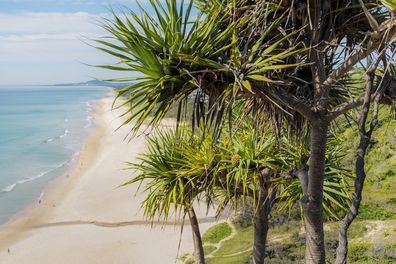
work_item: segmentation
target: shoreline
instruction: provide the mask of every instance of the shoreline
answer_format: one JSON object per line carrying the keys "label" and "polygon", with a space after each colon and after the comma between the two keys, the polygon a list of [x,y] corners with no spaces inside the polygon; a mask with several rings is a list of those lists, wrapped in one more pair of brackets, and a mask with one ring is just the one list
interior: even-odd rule
{"label": "shoreline", "polygon": [[[110,88],[102,97],[96,100],[92,120],[93,126],[84,139],[83,137],[79,150],[74,155],[70,161],[69,167],[66,171],[50,180],[43,189],[39,197],[33,200],[32,203],[25,208],[13,215],[4,223],[0,225],[0,233],[2,237],[0,240],[0,251],[4,249],[4,245],[18,239],[22,232],[34,226],[32,223],[36,223],[39,224],[49,212],[48,208],[43,208],[43,205],[47,207],[49,206],[44,204],[60,198],[60,188],[69,187],[73,184],[73,179],[78,177],[79,163],[84,162],[90,164],[96,157],[87,154],[90,152],[94,153],[98,153],[100,145],[92,144],[103,136],[104,132],[103,125],[103,121],[100,117],[105,109],[103,109],[103,103],[100,102],[105,98],[114,98],[114,92]],[[98,148],[96,149],[86,150],[87,145],[91,148]],[[70,175],[75,176],[70,179]]]}
{"label": "shoreline", "polygon": [[[181,237],[180,223],[173,222],[171,217],[169,223],[157,222],[152,223],[146,220],[140,206],[146,195],[137,192],[137,186],[118,187],[130,179],[132,171],[125,170],[125,161],[136,161],[137,154],[146,150],[145,136],[138,136],[125,141],[125,137],[130,132],[127,126],[116,130],[122,122],[120,116],[122,109],[110,111],[114,96],[109,94],[98,100],[93,120],[95,127],[81,145],[80,152],[73,165],[62,175],[57,177],[47,185],[44,197],[22,213],[14,220],[0,227],[0,263],[10,263],[49,264],[56,258],[58,263],[143,263],[175,263],[176,257],[193,251],[192,231],[187,222]],[[206,206],[202,205],[196,209],[199,218],[202,235],[215,221],[214,212],[206,216]],[[66,259],[58,260],[59,256],[70,256]],[[182,243],[178,252],[179,239]]]}

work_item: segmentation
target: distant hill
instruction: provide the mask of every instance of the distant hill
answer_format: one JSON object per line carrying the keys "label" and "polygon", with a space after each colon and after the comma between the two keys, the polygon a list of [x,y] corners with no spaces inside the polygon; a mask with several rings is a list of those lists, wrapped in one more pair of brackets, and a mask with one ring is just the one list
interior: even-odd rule
{"label": "distant hill", "polygon": [[52,86],[97,86],[110,87],[118,89],[124,88],[132,83],[124,83],[126,82],[120,83],[108,82],[104,81],[94,80],[89,80],[91,81],[76,83],[59,84],[51,85]]}

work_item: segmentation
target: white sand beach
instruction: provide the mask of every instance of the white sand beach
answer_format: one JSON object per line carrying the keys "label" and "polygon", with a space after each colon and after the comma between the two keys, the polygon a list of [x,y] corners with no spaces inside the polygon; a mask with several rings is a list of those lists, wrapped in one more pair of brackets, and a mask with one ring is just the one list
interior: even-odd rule
{"label": "white sand beach", "polygon": [[[117,187],[132,177],[132,171],[124,170],[126,161],[135,161],[138,153],[145,152],[145,136],[138,136],[129,141],[124,140],[130,128],[124,127],[115,131],[122,121],[118,118],[120,110],[110,111],[114,95],[110,95],[99,101],[95,118],[97,126],[83,145],[78,159],[71,170],[65,175],[57,179],[47,188],[46,195],[17,219],[6,225],[0,231],[0,264],[50,264],[107,263],[160,264],[175,263],[177,254],[180,234],[180,225],[157,225],[153,228],[145,222],[140,204],[143,198],[142,194],[135,196],[137,186]],[[193,251],[192,234],[187,223],[181,238],[180,254]],[[199,212],[202,234],[213,222],[215,218],[206,216],[203,207]]]}

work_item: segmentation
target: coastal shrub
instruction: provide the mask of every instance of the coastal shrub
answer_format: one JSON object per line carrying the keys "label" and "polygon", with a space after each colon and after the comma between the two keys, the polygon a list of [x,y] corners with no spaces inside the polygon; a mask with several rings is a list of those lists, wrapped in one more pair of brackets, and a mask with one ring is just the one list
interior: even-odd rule
{"label": "coastal shrub", "polygon": [[387,204],[389,204],[396,205],[396,198],[390,198],[387,202]]}
{"label": "coastal shrub", "polygon": [[386,245],[380,245],[382,244],[377,245],[370,243],[364,242],[359,243],[354,243],[349,246],[349,263],[369,264],[390,264],[396,262],[396,248],[394,244]]}
{"label": "coastal shrub", "polygon": [[388,177],[392,177],[395,176],[395,172],[393,170],[389,170],[384,174]]}
{"label": "coastal shrub", "polygon": [[219,224],[214,226],[208,229],[203,236],[203,241],[206,242],[213,243],[217,243],[221,241],[223,239],[231,235],[232,234],[232,230],[230,226],[226,223],[221,223]]}
{"label": "coastal shrub", "polygon": [[360,243],[350,244],[348,251],[349,254],[348,255],[349,261],[359,262],[368,260],[368,254],[367,256],[368,250],[374,245],[371,243],[364,242]]}
{"label": "coastal shrub", "polygon": [[296,242],[291,243],[289,242],[277,242],[269,245],[266,254],[268,259],[267,263],[275,264],[279,264],[284,263],[284,264],[291,263],[296,263],[296,262],[300,263],[303,261],[305,248],[304,243]]}
{"label": "coastal shrub", "polygon": [[365,203],[361,205],[359,215],[358,217],[361,219],[368,220],[388,220],[388,219],[396,216],[396,213],[391,212],[387,210],[381,206],[377,204],[371,203]]}
{"label": "coastal shrub", "polygon": [[180,259],[182,263],[187,264],[191,264],[191,260],[190,256],[191,257],[189,253],[186,253],[182,255],[178,258]]}
{"label": "coastal shrub", "polygon": [[253,201],[249,197],[243,205],[239,205],[236,211],[232,220],[234,224],[245,228],[246,227],[252,226],[254,221],[254,212]]}

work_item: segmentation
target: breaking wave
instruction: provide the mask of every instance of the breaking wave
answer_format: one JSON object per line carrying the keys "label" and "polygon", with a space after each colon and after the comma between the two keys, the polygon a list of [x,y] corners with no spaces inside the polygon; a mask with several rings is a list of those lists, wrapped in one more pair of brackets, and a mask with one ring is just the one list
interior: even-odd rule
{"label": "breaking wave", "polygon": [[54,141],[57,140],[61,139],[65,137],[69,134],[69,130],[65,129],[63,134],[52,138],[50,138],[44,141],[45,143],[49,143]]}
{"label": "breaking wave", "polygon": [[2,189],[2,192],[9,192],[13,191],[18,185],[26,184],[25,183],[33,181],[43,177],[56,170],[61,168],[69,163],[69,161],[66,161],[51,169],[38,174],[38,175],[20,180],[16,181],[15,183],[11,184],[6,187]]}

